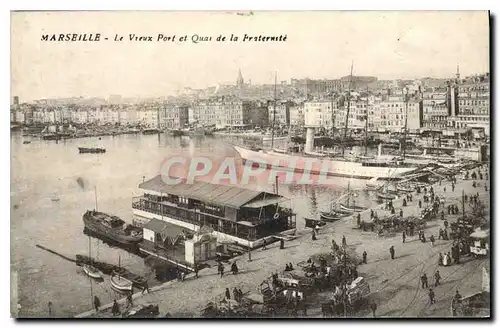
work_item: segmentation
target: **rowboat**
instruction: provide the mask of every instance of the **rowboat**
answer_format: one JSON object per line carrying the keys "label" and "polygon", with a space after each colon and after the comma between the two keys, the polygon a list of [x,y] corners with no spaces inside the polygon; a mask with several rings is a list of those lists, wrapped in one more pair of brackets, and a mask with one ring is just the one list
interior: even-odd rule
{"label": "rowboat", "polygon": [[118,275],[113,275],[110,280],[112,287],[120,291],[132,291],[133,284],[132,281]]}
{"label": "rowboat", "polygon": [[103,275],[101,271],[94,267],[89,265],[83,265],[82,267],[82,271],[87,275],[92,278],[100,280],[103,280]]}
{"label": "rowboat", "polygon": [[396,197],[396,195],[390,193],[384,192],[378,192],[377,195],[378,198],[384,200],[394,200]]}
{"label": "rowboat", "polygon": [[332,222],[337,221],[344,217],[346,217],[352,214],[353,213],[348,213],[330,212],[320,212],[321,221],[322,220],[328,222]]}
{"label": "rowboat", "polygon": [[347,212],[360,212],[365,210],[368,208],[361,206],[353,205],[339,204],[340,209]]}

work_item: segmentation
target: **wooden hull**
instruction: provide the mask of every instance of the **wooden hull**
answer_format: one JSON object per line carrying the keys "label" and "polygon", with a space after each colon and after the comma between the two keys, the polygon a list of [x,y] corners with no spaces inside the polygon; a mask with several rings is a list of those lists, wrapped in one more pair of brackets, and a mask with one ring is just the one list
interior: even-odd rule
{"label": "wooden hull", "polygon": [[386,193],[377,193],[377,197],[380,199],[387,200],[393,200],[397,197],[395,195]]}
{"label": "wooden hull", "polygon": [[326,212],[322,212],[321,211],[320,216],[323,221],[332,222],[340,220],[342,218],[349,216],[350,214],[343,213],[339,213],[331,212],[333,213]]}
{"label": "wooden hull", "polygon": [[88,265],[84,265],[83,267],[82,265],[82,271],[88,276],[94,279],[99,280],[103,280],[103,274],[97,269]]}
{"label": "wooden hull", "polygon": [[359,212],[363,211],[367,209],[366,207],[356,206],[351,206],[353,205],[348,206],[344,204],[340,204],[339,206],[341,210],[348,212]]}
{"label": "wooden hull", "polygon": [[120,291],[132,291],[133,285],[132,281],[129,280],[125,278],[115,275],[113,275],[110,280],[112,287]]}

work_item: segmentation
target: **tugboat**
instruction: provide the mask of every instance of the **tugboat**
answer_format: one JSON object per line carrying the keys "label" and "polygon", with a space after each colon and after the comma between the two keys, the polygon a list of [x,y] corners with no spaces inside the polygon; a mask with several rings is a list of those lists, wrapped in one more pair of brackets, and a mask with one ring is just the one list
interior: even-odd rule
{"label": "tugboat", "polygon": [[92,148],[78,147],[79,151],[80,154],[87,153],[105,153],[106,151],[106,149],[102,148]]}
{"label": "tugboat", "polygon": [[86,229],[97,234],[108,238],[116,242],[125,246],[131,246],[136,244],[141,241],[143,237],[142,230],[126,223],[123,220],[116,216],[111,216],[111,215],[93,210],[88,210],[83,216],[83,221]]}

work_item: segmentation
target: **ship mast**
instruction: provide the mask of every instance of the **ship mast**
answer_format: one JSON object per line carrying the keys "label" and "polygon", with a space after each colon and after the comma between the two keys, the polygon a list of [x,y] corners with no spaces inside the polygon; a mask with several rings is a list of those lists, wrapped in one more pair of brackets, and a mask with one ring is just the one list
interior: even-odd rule
{"label": "ship mast", "polygon": [[366,112],[365,121],[365,156],[367,156],[368,146],[367,141],[368,143],[368,102],[369,104],[368,97],[368,88],[367,86],[366,105],[366,109],[365,107]]}
{"label": "ship mast", "polygon": [[275,72],[275,76],[274,95],[274,106],[273,115],[272,128],[271,147],[271,151],[274,147],[274,135],[275,123],[276,111],[277,97],[276,92],[277,94],[277,72]]}
{"label": "ship mast", "polygon": [[347,109],[345,123],[345,128],[343,141],[342,146],[342,156],[344,156],[345,146],[345,141],[347,137],[348,122],[350,110],[350,94],[352,81],[353,65],[353,61],[351,64],[350,76],[348,88],[347,101]]}
{"label": "ship mast", "polygon": [[403,155],[403,160],[405,159],[406,151],[407,130],[408,116],[408,107],[409,95],[409,91],[407,87],[405,85],[404,91],[405,111],[405,118],[404,135],[404,139],[402,147]]}

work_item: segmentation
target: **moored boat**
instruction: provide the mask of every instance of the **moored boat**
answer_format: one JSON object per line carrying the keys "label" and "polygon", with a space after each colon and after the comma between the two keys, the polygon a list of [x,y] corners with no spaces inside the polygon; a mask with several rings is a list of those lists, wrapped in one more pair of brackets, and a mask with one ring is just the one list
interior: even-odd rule
{"label": "moored boat", "polygon": [[87,275],[92,278],[99,280],[103,280],[103,275],[101,271],[94,267],[90,265],[83,265],[82,267],[82,271]]}
{"label": "moored boat", "polygon": [[321,220],[328,222],[332,222],[337,221],[352,214],[353,213],[342,213],[334,211],[332,212],[320,212],[320,216]]}
{"label": "moored boat", "polygon": [[340,209],[341,209],[347,212],[359,212],[363,211],[367,209],[366,207],[354,205],[346,204],[339,204]]}
{"label": "moored boat", "polygon": [[79,151],[80,154],[85,153],[105,153],[106,151],[106,149],[102,148],[92,148],[78,147]]}
{"label": "moored boat", "polygon": [[120,291],[132,291],[133,285],[132,281],[129,280],[119,275],[115,274],[116,275],[111,276],[110,280],[112,287]]}
{"label": "moored boat", "polygon": [[88,211],[83,215],[84,227],[97,234],[102,235],[122,245],[128,246],[136,244],[142,240],[143,234],[141,229],[125,223],[123,220],[116,216],[112,216],[105,213],[92,210],[93,211]]}
{"label": "moored boat", "polygon": [[27,140],[23,141],[23,144],[29,144],[32,142],[30,141]]}
{"label": "moored boat", "polygon": [[143,132],[142,133],[145,135],[158,134],[160,131],[157,129],[145,129],[141,131]]}
{"label": "moored boat", "polygon": [[385,192],[378,192],[377,195],[378,198],[384,200],[392,200],[396,199],[396,195],[395,195],[391,193]]}

